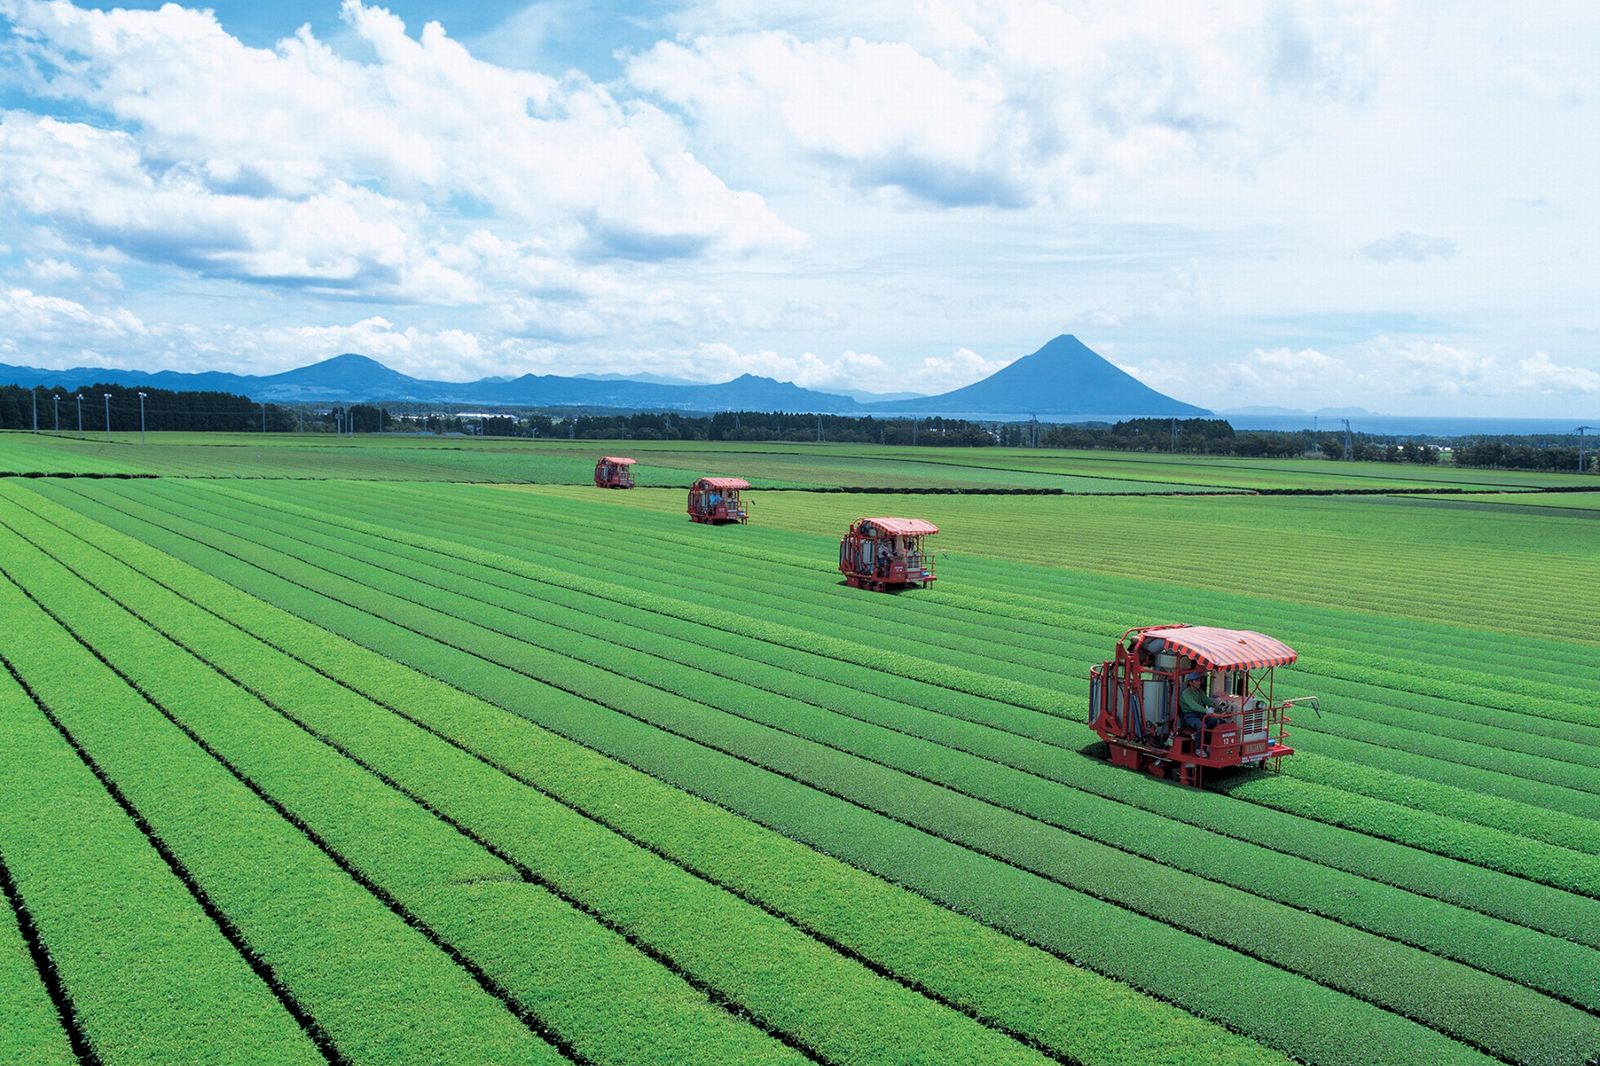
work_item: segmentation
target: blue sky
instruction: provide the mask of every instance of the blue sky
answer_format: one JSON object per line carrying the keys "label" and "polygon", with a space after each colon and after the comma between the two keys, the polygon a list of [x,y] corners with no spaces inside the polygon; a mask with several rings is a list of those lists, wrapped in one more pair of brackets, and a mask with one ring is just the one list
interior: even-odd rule
{"label": "blue sky", "polygon": [[1600,417],[1600,302],[1593,296],[1600,231],[1600,6],[1539,4],[1510,21],[1498,5],[1458,5],[1250,0],[1212,5],[1007,2],[590,4],[222,3],[208,9],[142,4],[120,9],[0,0],[0,362],[273,372],[350,350],[412,374],[449,379],[531,372],[651,372],[708,381],[754,372],[825,389],[934,392],[966,384],[1068,331],[1160,390],[1212,408],[1355,406],[1388,413]]}

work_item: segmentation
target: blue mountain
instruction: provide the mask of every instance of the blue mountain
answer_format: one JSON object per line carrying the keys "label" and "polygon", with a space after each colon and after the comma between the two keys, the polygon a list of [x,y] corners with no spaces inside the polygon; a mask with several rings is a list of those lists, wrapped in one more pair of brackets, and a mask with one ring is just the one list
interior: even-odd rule
{"label": "blue mountain", "polygon": [[1174,399],[1147,386],[1099,355],[1072,335],[1065,333],[979,382],[940,395],[874,405],[875,410],[959,416],[1094,416],[1107,419],[1140,416],[1204,417],[1211,412]]}

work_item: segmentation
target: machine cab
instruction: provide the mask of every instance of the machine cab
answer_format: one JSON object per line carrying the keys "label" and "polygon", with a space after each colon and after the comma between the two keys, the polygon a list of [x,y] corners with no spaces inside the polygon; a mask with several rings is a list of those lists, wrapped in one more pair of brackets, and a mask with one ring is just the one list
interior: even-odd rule
{"label": "machine cab", "polygon": [[850,586],[883,591],[892,587],[917,586],[926,587],[935,581],[932,554],[924,550],[923,537],[938,533],[938,526],[924,520],[893,517],[860,518],[852,524],[840,544],[839,568]]}
{"label": "machine cab", "polygon": [[1258,632],[1179,624],[1129,629],[1119,642],[1113,657],[1091,670],[1089,723],[1107,743],[1112,763],[1199,786],[1205,770],[1240,766],[1276,769],[1281,758],[1294,752],[1287,744],[1290,707],[1298,703],[1318,704],[1314,696],[1279,701],[1274,694],[1274,669],[1294,663],[1298,654],[1286,644]]}
{"label": "machine cab", "polygon": [[594,473],[594,482],[597,487],[610,488],[633,488],[634,482],[631,468],[637,460],[627,457],[604,456],[597,461]]}
{"label": "machine cab", "polygon": [[748,523],[748,512],[741,495],[742,491],[751,487],[744,479],[729,477],[702,477],[695,481],[688,494],[687,510],[692,521],[709,524]]}

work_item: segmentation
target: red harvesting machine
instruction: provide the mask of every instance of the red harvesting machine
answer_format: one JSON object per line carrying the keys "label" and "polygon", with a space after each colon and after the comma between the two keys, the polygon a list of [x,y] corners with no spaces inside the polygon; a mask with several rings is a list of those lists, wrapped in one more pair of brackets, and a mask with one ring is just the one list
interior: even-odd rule
{"label": "red harvesting machine", "polygon": [[747,509],[741,497],[741,491],[751,487],[744,479],[729,477],[702,477],[695,481],[688,494],[687,511],[692,521],[705,524],[748,523]]}
{"label": "red harvesting machine", "polygon": [[922,537],[938,533],[938,527],[924,520],[892,517],[872,517],[856,519],[840,542],[839,568],[850,586],[884,591],[891,587],[917,585],[926,587],[935,581],[932,553],[924,553]]}
{"label": "red harvesting machine", "polygon": [[1307,702],[1320,714],[1316,696],[1277,701],[1273,692],[1273,670],[1296,662],[1297,652],[1281,642],[1261,633],[1179,623],[1126,630],[1117,646],[1115,656],[1090,670],[1089,723],[1109,745],[1111,763],[1190,785],[1201,786],[1204,770],[1244,766],[1277,769],[1280,758],[1294,752],[1286,743],[1289,707]]}
{"label": "red harvesting machine", "polygon": [[594,482],[597,487],[626,489],[634,487],[634,483],[631,468],[636,462],[634,458],[610,456],[605,456],[597,461],[594,473]]}

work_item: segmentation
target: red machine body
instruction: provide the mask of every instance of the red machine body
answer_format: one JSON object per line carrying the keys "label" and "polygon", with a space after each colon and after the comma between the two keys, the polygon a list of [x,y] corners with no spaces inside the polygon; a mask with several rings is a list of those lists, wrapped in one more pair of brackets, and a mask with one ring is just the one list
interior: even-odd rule
{"label": "red machine body", "polygon": [[594,472],[594,482],[597,487],[608,488],[633,488],[634,484],[631,468],[636,463],[635,459],[627,457],[605,456],[598,460]]}
{"label": "red machine body", "polygon": [[741,491],[751,487],[744,479],[729,477],[703,477],[695,481],[688,494],[687,511],[692,521],[709,524],[748,523],[748,512],[741,495]]}
{"label": "red machine body", "polygon": [[[1277,769],[1281,758],[1294,752],[1287,744],[1290,706],[1306,701],[1316,705],[1315,696],[1279,701],[1273,694],[1273,670],[1296,662],[1297,652],[1276,639],[1256,632],[1179,624],[1133,628],[1124,633],[1113,657],[1090,671],[1089,723],[1108,744],[1111,763],[1199,787],[1206,770],[1243,766]],[[1212,705],[1198,730],[1182,724],[1181,693],[1188,678],[1198,675],[1203,680],[1203,694]]]}
{"label": "red machine body", "polygon": [[839,568],[850,586],[884,591],[891,587],[918,586],[926,587],[934,582],[933,555],[923,551],[923,537],[938,533],[938,527],[924,520],[893,517],[872,517],[855,520],[840,543]]}

